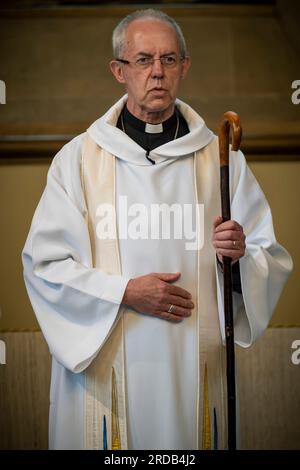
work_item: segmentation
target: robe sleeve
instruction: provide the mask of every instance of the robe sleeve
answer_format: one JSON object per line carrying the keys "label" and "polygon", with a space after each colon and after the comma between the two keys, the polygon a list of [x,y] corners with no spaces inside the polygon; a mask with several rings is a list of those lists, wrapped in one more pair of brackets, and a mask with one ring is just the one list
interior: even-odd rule
{"label": "robe sleeve", "polygon": [[52,354],[58,362],[71,371],[77,373],[85,369],[92,361],[110,334],[118,317],[120,304],[127,285],[128,279],[121,276],[113,275],[92,267],[92,256],[88,229],[86,219],[86,206],[81,188],[80,171],[80,162],[81,146],[77,143],[66,146],[55,158],[48,172],[47,184],[34,216],[30,230],[22,255],[25,282],[30,299],[38,321]]}
{"label": "robe sleeve", "polygon": [[[261,335],[268,325],[287,279],[293,267],[292,259],[287,251],[277,241],[275,237],[271,211],[267,201],[259,185],[247,164],[242,152],[231,151],[230,158],[231,217],[243,226],[246,237],[246,253],[239,261],[242,293],[233,292],[233,308],[235,332],[235,342],[242,347],[249,347]],[[224,339],[223,274],[217,265],[217,290],[220,321],[222,334]]]}

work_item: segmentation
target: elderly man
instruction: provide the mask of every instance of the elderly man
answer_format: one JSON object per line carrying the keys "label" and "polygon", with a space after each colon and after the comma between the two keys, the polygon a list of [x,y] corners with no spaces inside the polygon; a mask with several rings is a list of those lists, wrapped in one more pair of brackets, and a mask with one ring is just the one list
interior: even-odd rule
{"label": "elderly man", "polygon": [[118,82],[125,85],[127,94],[83,134],[75,138],[58,153],[51,165],[45,190],[35,214],[23,254],[25,281],[34,310],[53,357],[50,403],[50,447],[69,449],[173,449],[226,448],[226,389],[224,379],[224,332],[222,290],[222,255],[232,257],[235,276],[234,291],[235,338],[238,345],[250,346],[266,327],[292,266],[290,256],[275,240],[269,206],[242,154],[235,155],[231,162],[231,199],[233,220],[223,223],[220,217],[218,146],[217,139],[194,110],[176,98],[180,84],[187,74],[190,64],[181,30],[174,20],[158,10],[143,10],[129,15],[116,27],[113,37],[114,60],[109,65]]}

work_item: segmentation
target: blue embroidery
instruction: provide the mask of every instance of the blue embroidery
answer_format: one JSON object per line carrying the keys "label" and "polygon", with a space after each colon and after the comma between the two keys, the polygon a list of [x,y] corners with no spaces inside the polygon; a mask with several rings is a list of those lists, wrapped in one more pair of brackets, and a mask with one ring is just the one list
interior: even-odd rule
{"label": "blue embroidery", "polygon": [[107,432],[106,421],[106,417],[104,414],[103,421],[103,450],[107,450]]}

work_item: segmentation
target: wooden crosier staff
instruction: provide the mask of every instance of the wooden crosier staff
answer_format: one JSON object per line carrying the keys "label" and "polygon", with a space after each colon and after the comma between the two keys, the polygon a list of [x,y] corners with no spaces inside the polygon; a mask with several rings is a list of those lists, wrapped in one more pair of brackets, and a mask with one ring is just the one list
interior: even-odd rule
{"label": "wooden crosier staff", "polygon": [[[223,271],[224,293],[225,332],[226,340],[227,390],[228,420],[228,446],[229,450],[236,450],[236,406],[235,373],[234,329],[233,322],[232,291],[232,281],[231,258],[223,256]],[[231,219],[229,181],[229,134],[231,128],[232,134],[232,150],[236,151],[239,150],[242,133],[239,116],[235,112],[228,111],[224,115],[220,128],[219,135],[220,171],[221,197],[222,217],[224,222]]]}

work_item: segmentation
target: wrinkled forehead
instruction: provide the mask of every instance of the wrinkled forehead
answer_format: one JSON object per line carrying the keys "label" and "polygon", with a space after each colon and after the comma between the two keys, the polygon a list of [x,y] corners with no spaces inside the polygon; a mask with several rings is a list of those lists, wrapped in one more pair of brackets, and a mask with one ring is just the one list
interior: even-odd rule
{"label": "wrinkled forehead", "polygon": [[177,33],[172,26],[160,20],[152,19],[137,19],[128,25],[125,35],[125,39],[124,50],[126,54],[137,55],[142,52],[154,55],[157,53],[161,54],[170,53],[175,53],[179,54],[179,41]]}

